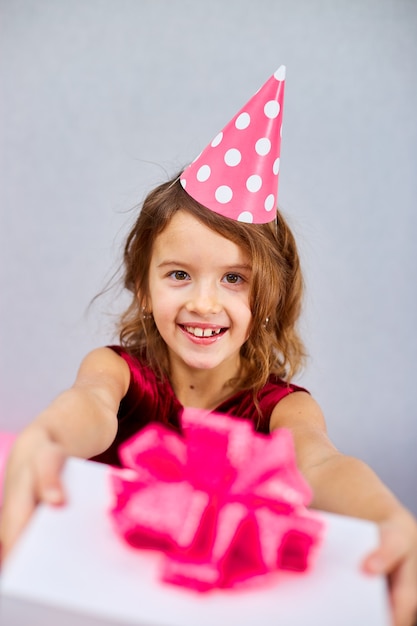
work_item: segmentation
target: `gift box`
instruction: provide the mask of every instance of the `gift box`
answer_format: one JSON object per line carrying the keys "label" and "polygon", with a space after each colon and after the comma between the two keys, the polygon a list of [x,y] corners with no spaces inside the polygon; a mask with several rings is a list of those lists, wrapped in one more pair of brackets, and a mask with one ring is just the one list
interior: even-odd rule
{"label": "gift box", "polygon": [[325,526],[320,516],[308,510],[307,505],[311,500],[313,492],[297,467],[293,438],[289,429],[277,429],[268,436],[255,432],[252,422],[201,409],[185,408],[181,417],[182,435],[156,423],[151,423],[119,447],[119,456],[126,471],[114,471],[112,482],[116,502],[111,511],[116,531],[133,547],[161,550],[164,554],[161,576],[166,581],[204,592],[217,588],[229,588],[281,569],[305,572],[321,542]]}
{"label": "gift box", "polygon": [[132,549],[116,532],[109,511],[114,501],[108,467],[97,463],[70,458],[63,475],[69,502],[63,507],[39,506],[21,538],[4,565],[0,580],[1,585],[0,622],[2,626],[128,626],[212,626],[221,624],[247,626],[255,624],[297,626],[308,624],[348,626],[359,624],[390,625],[386,583],[383,577],[366,575],[359,569],[364,556],[378,544],[378,529],[374,523],[321,512],[326,528],[322,542],[310,566],[305,572],[277,571],[233,589],[215,589],[205,594],[163,582],[160,577],[161,552]]}

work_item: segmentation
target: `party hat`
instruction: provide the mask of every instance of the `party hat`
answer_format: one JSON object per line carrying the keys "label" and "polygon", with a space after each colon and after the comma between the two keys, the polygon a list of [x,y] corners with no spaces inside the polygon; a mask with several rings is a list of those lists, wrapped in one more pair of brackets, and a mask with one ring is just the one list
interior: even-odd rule
{"label": "party hat", "polygon": [[273,221],[276,216],[284,88],[285,80],[285,67],[281,66],[201,153],[184,171],[180,178],[182,186],[190,196],[209,209],[222,215],[238,221],[253,223],[265,223]]}

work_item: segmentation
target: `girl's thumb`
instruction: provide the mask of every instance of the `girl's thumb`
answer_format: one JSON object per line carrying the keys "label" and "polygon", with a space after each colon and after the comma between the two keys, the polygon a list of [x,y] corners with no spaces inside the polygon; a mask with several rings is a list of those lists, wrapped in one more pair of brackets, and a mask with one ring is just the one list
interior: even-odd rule
{"label": "girl's thumb", "polygon": [[364,570],[370,573],[377,574],[385,574],[393,570],[395,566],[402,560],[406,551],[406,546],[401,534],[397,529],[391,527],[388,525],[380,525],[380,544],[378,548],[366,557],[363,563]]}
{"label": "girl's thumb", "polygon": [[65,494],[61,479],[61,475],[64,465],[66,457],[62,449],[59,445],[54,445],[49,447],[47,452],[42,459],[42,463],[38,467],[38,491],[41,501],[55,505],[60,505],[65,503]]}

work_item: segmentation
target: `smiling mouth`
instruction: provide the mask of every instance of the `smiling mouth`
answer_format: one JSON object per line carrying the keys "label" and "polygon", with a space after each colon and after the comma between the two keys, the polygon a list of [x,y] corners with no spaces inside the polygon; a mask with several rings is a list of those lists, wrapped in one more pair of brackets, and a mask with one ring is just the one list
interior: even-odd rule
{"label": "smiling mouth", "polygon": [[181,325],[182,328],[188,333],[196,337],[205,337],[203,338],[219,336],[224,333],[228,328],[205,328],[189,326]]}

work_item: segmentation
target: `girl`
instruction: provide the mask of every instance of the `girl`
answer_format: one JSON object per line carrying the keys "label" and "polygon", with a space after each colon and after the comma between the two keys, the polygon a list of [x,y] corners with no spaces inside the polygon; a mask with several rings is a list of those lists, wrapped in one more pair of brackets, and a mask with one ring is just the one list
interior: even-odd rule
{"label": "girl", "polygon": [[[395,626],[411,626],[417,609],[417,527],[413,518],[364,463],[340,453],[329,441],[322,411],[307,391],[288,382],[301,365],[305,351],[296,330],[302,296],[302,280],[295,241],[280,212],[271,212],[266,174],[256,169],[264,190],[260,209],[241,198],[235,169],[226,186],[224,176],[232,168],[231,149],[237,161],[239,132],[218,156],[211,154],[219,145],[218,135],[205,153],[180,176],[150,192],[127,239],[124,255],[126,286],[133,298],[120,323],[120,345],[95,350],[83,360],[74,385],[60,396],[20,435],[9,458],[0,531],[3,556],[7,555],[39,501],[60,505],[66,501],[59,473],[68,454],[118,465],[117,447],[151,420],[158,420],[178,430],[183,406],[203,408],[253,420],[257,430],[265,433],[284,426],[292,431],[299,467],[314,490],[313,507],[372,520],[380,524],[380,546],[362,565],[369,572],[389,575]],[[254,175],[244,171],[245,187],[242,193],[257,194]],[[204,187],[205,201],[201,203],[198,183],[215,179],[213,191]],[[243,130],[242,110],[232,121],[234,130]],[[244,111],[253,120],[254,109],[249,102]],[[227,204],[227,212],[238,211],[238,220],[217,205]],[[244,223],[249,212],[255,223]],[[271,116],[277,109],[271,105],[267,110]],[[214,171],[221,160],[220,177]],[[229,135],[226,126],[220,142]],[[222,158],[229,152],[229,164]],[[274,147],[273,164],[278,152]],[[264,100],[260,109],[267,111]],[[263,218],[266,209],[269,221]]]}

